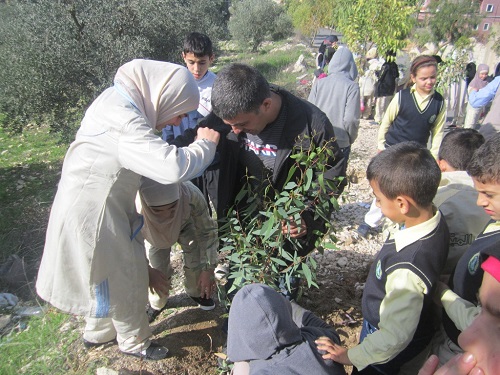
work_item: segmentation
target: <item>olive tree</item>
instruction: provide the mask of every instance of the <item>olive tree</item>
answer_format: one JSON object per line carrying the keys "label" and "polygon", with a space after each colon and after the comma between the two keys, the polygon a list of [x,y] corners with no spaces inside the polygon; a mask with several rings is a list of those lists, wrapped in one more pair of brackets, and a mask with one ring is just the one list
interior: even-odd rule
{"label": "olive tree", "polygon": [[126,1],[110,0],[97,1],[87,0],[43,0],[33,1],[19,0],[0,5],[0,111],[7,116],[5,123],[12,128],[20,129],[28,122],[35,123],[48,122],[56,130],[70,129],[81,117],[82,111],[103,88],[110,85],[117,68],[125,62],[135,58],[147,58],[180,62],[180,49],[184,35],[192,31],[206,32],[216,42],[224,33],[224,2],[220,0],[130,0]]}
{"label": "olive tree", "polygon": [[230,9],[230,18],[228,24],[229,31],[233,39],[241,45],[249,45],[253,51],[256,51],[261,44],[267,39],[279,39],[287,37],[293,33],[293,28],[292,21],[286,13],[284,7],[275,3],[273,0],[242,0],[234,2]]}

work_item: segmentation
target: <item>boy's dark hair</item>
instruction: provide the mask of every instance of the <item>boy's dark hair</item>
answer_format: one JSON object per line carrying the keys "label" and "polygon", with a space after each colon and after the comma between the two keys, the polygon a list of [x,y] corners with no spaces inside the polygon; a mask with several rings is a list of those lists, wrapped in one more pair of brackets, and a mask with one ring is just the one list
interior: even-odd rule
{"label": "boy's dark hair", "polygon": [[469,175],[483,184],[490,183],[500,184],[500,133],[496,133],[496,134],[487,139],[483,145],[475,152],[467,167],[467,171]]}
{"label": "boy's dark hair", "polygon": [[212,88],[211,100],[213,113],[221,119],[232,119],[242,113],[257,112],[265,99],[271,96],[269,84],[258,70],[248,65],[238,63],[234,63],[226,66],[218,72]]}
{"label": "boy's dark hair", "polygon": [[389,199],[396,199],[397,196],[406,196],[412,199],[421,207],[427,207],[431,205],[438,188],[441,177],[441,173],[438,165],[429,150],[412,141],[395,144],[374,157],[370,162],[367,169],[367,177],[369,181],[373,180],[377,182],[381,192]]}
{"label": "boy's dark hair", "polygon": [[185,39],[183,45],[183,51],[185,54],[189,53],[193,53],[196,57],[200,58],[204,56],[209,56],[210,58],[213,54],[213,47],[212,43],[210,39],[207,35],[196,32],[191,32],[193,33],[188,34]]}
{"label": "boy's dark hair", "polygon": [[485,141],[484,136],[474,129],[457,128],[451,131],[443,138],[438,154],[438,159],[446,161],[454,170],[465,171],[474,153]]}

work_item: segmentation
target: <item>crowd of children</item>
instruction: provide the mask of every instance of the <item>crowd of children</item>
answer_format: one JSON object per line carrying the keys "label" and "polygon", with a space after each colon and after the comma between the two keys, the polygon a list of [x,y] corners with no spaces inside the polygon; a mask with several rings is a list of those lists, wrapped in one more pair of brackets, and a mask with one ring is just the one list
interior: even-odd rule
{"label": "crowd of children", "polygon": [[[355,82],[357,72],[352,53],[345,47],[337,48],[323,61],[330,64],[328,77],[314,83],[308,102],[268,83],[257,70],[243,64],[229,64],[217,76],[208,70],[215,57],[210,39],[205,34],[193,33],[187,36],[181,53],[187,69],[174,64],[136,59],[118,69],[114,84],[92,103],[68,152],[51,215],[37,285],[38,295],[62,310],[86,316],[84,344],[89,348],[116,340],[122,353],[151,360],[165,359],[168,349],[150,341],[151,331],[148,324],[158,316],[166,304],[171,283],[170,247],[179,242],[183,250],[186,293],[205,310],[214,308],[214,269],[217,264],[217,225],[210,212],[209,205],[222,217],[238,194],[236,179],[248,173],[279,190],[294,163],[290,155],[299,135],[308,133],[311,142],[331,147],[331,165],[326,178],[344,177],[351,143],[357,138],[361,103],[367,91]],[[229,312],[227,354],[234,364],[233,374],[346,374],[344,365],[353,366],[352,374],[496,374],[500,365],[497,352],[500,342],[500,137],[497,133],[485,138],[475,129],[454,129],[444,137],[445,106],[443,97],[435,91],[437,64],[435,57],[423,55],[414,59],[409,70],[413,85],[396,93],[398,67],[389,59],[381,71],[391,81],[377,87],[377,97],[392,97],[387,108],[376,109],[380,124],[377,153],[365,172],[375,197],[373,209],[394,223],[368,274],[362,298],[363,322],[358,346],[343,348],[339,335],[321,319],[268,286],[253,283],[236,292]],[[298,223],[293,220],[283,226],[283,233],[303,243],[299,251],[310,252],[324,223],[314,216],[313,204]],[[472,86],[480,98],[487,85],[480,82],[486,68],[480,65]],[[210,164],[214,173],[198,187],[187,181],[201,176]],[[208,183],[217,184],[212,197],[202,193]],[[163,130],[163,140],[153,132]],[[329,101],[339,105],[329,108]]]}

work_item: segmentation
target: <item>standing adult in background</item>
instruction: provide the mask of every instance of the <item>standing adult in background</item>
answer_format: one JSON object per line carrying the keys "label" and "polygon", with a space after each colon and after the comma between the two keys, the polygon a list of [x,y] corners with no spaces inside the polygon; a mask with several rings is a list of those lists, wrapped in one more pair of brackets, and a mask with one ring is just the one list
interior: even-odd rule
{"label": "standing adult in background", "polygon": [[327,67],[330,61],[337,49],[338,45],[338,37],[334,35],[330,35],[322,42],[318,50],[317,64],[318,69],[323,70],[326,65]]}
{"label": "standing adult in background", "polygon": [[474,107],[480,107],[486,105],[491,102],[491,108],[482,122],[479,132],[487,139],[500,131],[500,92],[499,88],[500,84],[500,76],[497,76],[493,81],[483,88],[477,91],[474,90],[470,92],[469,99],[469,103]]}
{"label": "standing adult in background", "polygon": [[142,175],[166,185],[191,179],[202,172],[212,161],[220,134],[208,129],[199,129],[194,143],[185,148],[170,146],[155,134],[169,124],[178,125],[185,113],[197,108],[199,100],[198,90],[192,75],[182,66],[170,63],[147,60],[134,60],[118,68],[113,87],[105,90],[90,106],[66,155],[59,184],[50,215],[44,251],[36,284],[37,292],[42,298],[61,310],[86,317],[86,325],[83,337],[85,346],[92,347],[116,340],[122,353],[155,361],[165,358],[168,352],[166,348],[150,341],[151,332],[145,310],[147,301],[149,278],[143,238],[141,234],[142,218],[136,211],[135,200]]}
{"label": "standing adult in background", "polygon": [[379,126],[384,116],[386,110],[394,95],[396,88],[396,83],[399,76],[399,70],[397,65],[394,60],[396,55],[395,51],[388,51],[385,57],[385,61],[381,68],[375,91],[376,102],[375,107],[374,123]]}
{"label": "standing adult in background", "polygon": [[[488,83],[487,79],[489,71],[488,65],[484,64],[479,64],[477,69],[473,80],[469,83],[468,88],[468,92],[477,91],[485,87]],[[468,102],[463,128],[474,128],[476,125],[484,109],[484,106],[474,107]]]}
{"label": "standing adult in background", "polygon": [[347,169],[347,165],[351,147],[358,135],[360,116],[360,90],[359,85],[354,81],[357,77],[358,73],[351,51],[346,47],[339,49],[335,54],[330,62],[328,70],[330,74],[326,78],[316,81],[311,90],[308,100],[319,108],[326,114],[333,126],[338,144],[344,156],[345,169]]}

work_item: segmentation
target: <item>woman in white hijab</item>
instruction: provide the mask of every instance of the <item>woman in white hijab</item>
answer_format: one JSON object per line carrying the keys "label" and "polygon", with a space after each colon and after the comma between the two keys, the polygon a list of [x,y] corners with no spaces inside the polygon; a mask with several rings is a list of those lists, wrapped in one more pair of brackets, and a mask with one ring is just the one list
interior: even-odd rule
{"label": "woman in white hijab", "polygon": [[74,314],[84,315],[87,322],[83,338],[86,348],[117,340],[120,350],[127,354],[154,360],[166,358],[168,349],[150,341],[151,332],[145,310],[148,293],[148,270],[143,238],[140,233],[143,218],[136,212],[135,199],[142,175],[164,184],[189,180],[202,172],[212,161],[220,134],[207,128],[201,128],[194,143],[184,148],[177,148],[166,143],[154,133],[167,125],[178,125],[185,113],[197,108],[199,100],[197,85],[187,69],[175,64],[157,61],[133,60],[119,68],[112,87],[105,90],[89,107],[73,142],[70,146],[64,161],[61,178],[50,215],[44,251],[36,284],[37,292],[42,298],[61,310]]}

